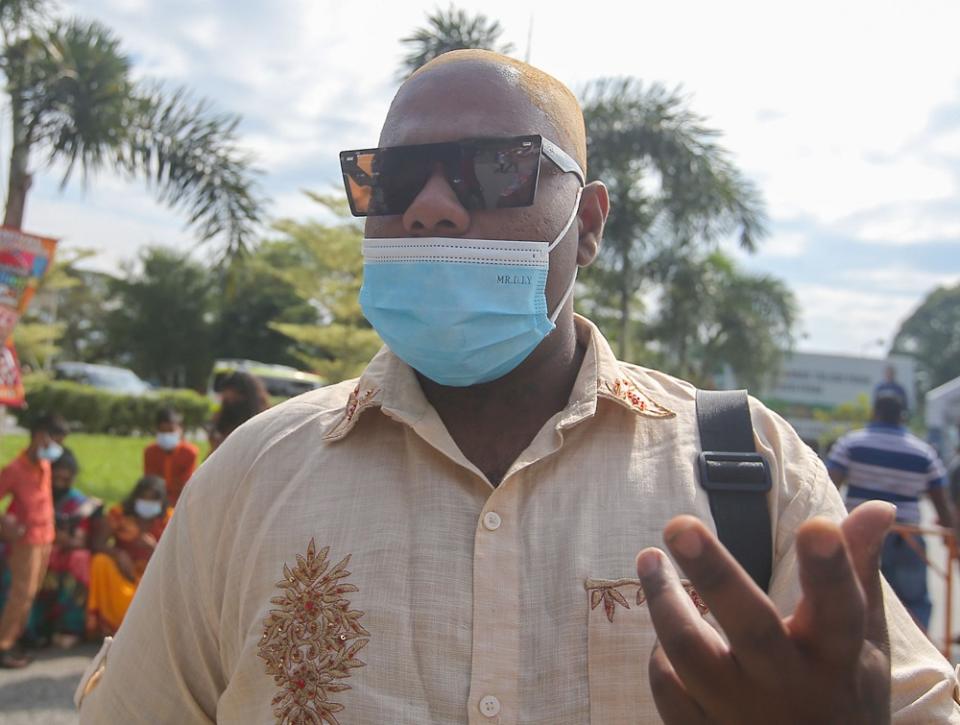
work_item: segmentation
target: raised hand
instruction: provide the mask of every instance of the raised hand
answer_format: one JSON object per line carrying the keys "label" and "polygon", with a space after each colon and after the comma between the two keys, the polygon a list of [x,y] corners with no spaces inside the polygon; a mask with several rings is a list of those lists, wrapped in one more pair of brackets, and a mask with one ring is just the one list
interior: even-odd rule
{"label": "raised hand", "polygon": [[660,715],[668,725],[696,725],[700,723],[794,723],[883,725],[890,722],[890,660],[879,570],[879,556],[884,536],[893,522],[895,509],[884,502],[870,502],[857,507],[840,526],[824,519],[810,519],[797,530],[796,544],[803,596],[793,616],[782,620],[773,603],[700,521],[690,516],[675,517],[664,529],[667,546],[722,628],[729,644],[703,619],[680,584],[673,567],[662,551],[652,548],[639,552],[637,566],[659,642],[650,659],[650,683]]}

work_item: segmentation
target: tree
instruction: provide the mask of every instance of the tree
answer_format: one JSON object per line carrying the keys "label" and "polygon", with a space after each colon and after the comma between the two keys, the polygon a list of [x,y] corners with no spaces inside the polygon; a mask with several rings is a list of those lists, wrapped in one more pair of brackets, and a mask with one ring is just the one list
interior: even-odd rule
{"label": "tree", "polygon": [[291,339],[272,327],[272,323],[308,324],[316,321],[316,311],[309,302],[299,295],[296,286],[286,277],[289,271],[300,266],[305,256],[303,248],[289,240],[263,242],[249,255],[239,260],[224,271],[230,278],[226,286],[231,294],[220,296],[218,316],[214,340],[216,356],[223,358],[245,358],[267,363],[296,366],[302,363],[291,351]]}
{"label": "tree", "polygon": [[335,218],[334,223],[281,221],[276,226],[282,240],[298,247],[303,255],[298,266],[285,272],[284,277],[294,286],[299,296],[315,310],[313,323],[274,323],[270,326],[295,342],[294,353],[302,363],[322,376],[331,383],[358,375],[382,343],[363,315],[358,300],[362,277],[362,232],[348,214],[344,200],[310,194],[311,198],[324,206]]}
{"label": "tree", "polygon": [[213,113],[208,102],[191,100],[184,89],[168,93],[156,85],[137,84],[131,78],[129,58],[121,52],[119,40],[102,24],[75,19],[48,21],[45,15],[46,3],[35,0],[4,0],[0,6],[0,69],[6,80],[12,136],[4,225],[21,228],[33,174],[32,162],[42,153],[48,165],[61,164],[65,169],[61,185],[66,185],[77,168],[86,176],[106,167],[146,180],[161,202],[185,212],[201,241],[225,236],[225,253],[235,255],[247,249],[261,209],[248,156],[236,147],[237,116]]}
{"label": "tree", "polygon": [[924,392],[960,376],[960,283],[953,286],[942,286],[933,290],[920,305],[902,324],[893,341],[891,353],[911,355],[917,360],[921,388]]}
{"label": "tree", "polygon": [[622,359],[630,359],[632,345],[640,332],[634,316],[640,295],[669,278],[669,261],[711,246],[728,235],[738,234],[740,247],[752,251],[765,232],[765,212],[759,194],[734,166],[728,155],[716,142],[717,132],[705,126],[703,119],[688,108],[687,100],[676,90],[671,91],[656,83],[646,86],[634,78],[600,79],[589,83],[583,93],[583,106],[588,132],[588,153],[591,175],[604,180],[610,192],[612,213],[605,230],[600,257],[583,279],[590,291],[583,301],[599,313],[598,318],[613,318],[617,324],[606,329]]}
{"label": "tree", "polygon": [[157,246],[144,249],[139,256],[139,269],[128,264],[124,266],[125,278],[115,280],[110,284],[118,305],[106,315],[105,325],[108,341],[105,352],[112,361],[132,368],[142,377],[170,387],[203,388],[213,360],[212,341],[213,323],[212,294],[215,287],[213,278],[204,266],[173,250]]}
{"label": "tree", "polygon": [[409,49],[401,64],[400,75],[404,78],[435,58],[449,51],[465,49],[483,49],[508,54],[514,50],[512,44],[499,42],[504,30],[498,21],[491,21],[483,14],[471,16],[465,11],[451,5],[445,10],[438,9],[427,16],[427,25],[416,29],[408,36],[399,41]]}
{"label": "tree", "polygon": [[670,262],[656,314],[651,321],[646,332],[652,348],[660,354],[659,366],[702,387],[712,387],[714,376],[724,362],[731,367],[739,384],[759,390],[772,381],[782,360],[783,352],[793,346],[792,332],[797,316],[796,302],[792,294],[781,281],[765,275],[752,275],[741,272],[728,257],[717,251],[707,255],[685,252]]}

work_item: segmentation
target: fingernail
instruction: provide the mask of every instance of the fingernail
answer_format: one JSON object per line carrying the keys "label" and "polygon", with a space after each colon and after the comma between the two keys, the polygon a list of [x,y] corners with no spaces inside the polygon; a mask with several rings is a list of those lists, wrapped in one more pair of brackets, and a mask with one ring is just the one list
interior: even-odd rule
{"label": "fingernail", "polygon": [[833,557],[839,550],[841,543],[838,536],[832,532],[826,531],[816,531],[809,534],[810,546],[813,554],[821,558],[827,559]]}
{"label": "fingernail", "polygon": [[648,549],[643,551],[638,555],[636,563],[637,567],[638,575],[642,578],[651,576],[657,573],[661,568],[661,559],[658,551],[654,549]]}
{"label": "fingernail", "polygon": [[698,557],[702,551],[702,541],[699,532],[691,527],[682,530],[673,536],[669,542],[671,548],[685,558],[690,559]]}

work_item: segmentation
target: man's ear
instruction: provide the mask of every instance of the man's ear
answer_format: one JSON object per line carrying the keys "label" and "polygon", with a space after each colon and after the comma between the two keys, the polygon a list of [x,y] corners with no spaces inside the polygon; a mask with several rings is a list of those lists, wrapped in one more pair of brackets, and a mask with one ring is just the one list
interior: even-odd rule
{"label": "man's ear", "polygon": [[593,181],[585,186],[581,196],[578,215],[579,237],[577,260],[578,266],[585,267],[591,264],[597,256],[602,239],[603,230],[609,211],[609,196],[606,186],[600,181]]}

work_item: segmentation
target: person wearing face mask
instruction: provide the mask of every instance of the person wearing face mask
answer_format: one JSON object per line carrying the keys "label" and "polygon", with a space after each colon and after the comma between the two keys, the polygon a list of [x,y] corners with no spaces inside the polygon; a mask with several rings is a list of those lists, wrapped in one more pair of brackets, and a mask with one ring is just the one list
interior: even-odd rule
{"label": "person wearing face mask", "polygon": [[92,542],[96,532],[103,523],[103,505],[99,499],[84,494],[73,486],[79,470],[77,459],[69,449],[65,448],[63,454],[51,465],[56,534],[46,573],[33,605],[25,635],[38,645],[50,642],[62,649],[70,648],[81,641],[85,633],[87,592],[89,581]]}
{"label": "person wearing face mask", "polygon": [[[152,561],[121,631],[93,661],[77,691],[81,723],[373,723],[609,725],[624,723],[960,723],[956,675],[882,583],[877,556],[895,510],[883,502],[866,502],[848,515],[824,467],[788,424],[755,400],[749,402],[749,445],[765,454],[747,495],[737,472],[723,493],[761,508],[744,526],[766,524],[772,577],[759,585],[722,544],[698,466],[703,460],[695,387],[668,375],[617,359],[598,327],[574,312],[576,271],[597,258],[610,205],[605,185],[587,176],[587,133],[578,100],[560,81],[520,61],[485,51],[454,51],[426,64],[403,83],[392,101],[376,148],[343,151],[339,160],[352,213],[366,217],[361,308],[386,344],[358,377],[283,402],[235,430],[196,474]],[[630,161],[663,137],[624,137]],[[569,29],[571,63],[577,53],[575,28]]]}
{"label": "person wearing face mask", "polygon": [[25,627],[34,600],[45,574],[55,536],[55,521],[51,475],[51,463],[60,457],[63,451],[62,444],[69,431],[67,423],[58,415],[43,415],[30,424],[30,441],[28,447],[0,472],[0,498],[12,493],[13,499],[7,514],[18,522],[17,535],[8,545],[7,562],[11,577],[9,592],[0,619],[0,668],[19,668],[30,664],[31,658],[15,646]]}
{"label": "person wearing face mask", "polygon": [[155,419],[156,440],[144,449],[144,476],[158,476],[166,481],[168,499],[171,506],[175,506],[183,490],[196,468],[199,452],[197,446],[185,440],[183,435],[182,418],[178,412],[170,408],[165,408],[158,412]]}
{"label": "person wearing face mask", "polygon": [[112,635],[118,629],[133,598],[149,561],[173,513],[173,509],[168,503],[165,480],[157,476],[144,476],[137,483],[130,495],[121,503],[114,506],[107,512],[105,526],[95,533],[87,605],[87,631],[99,636]]}

